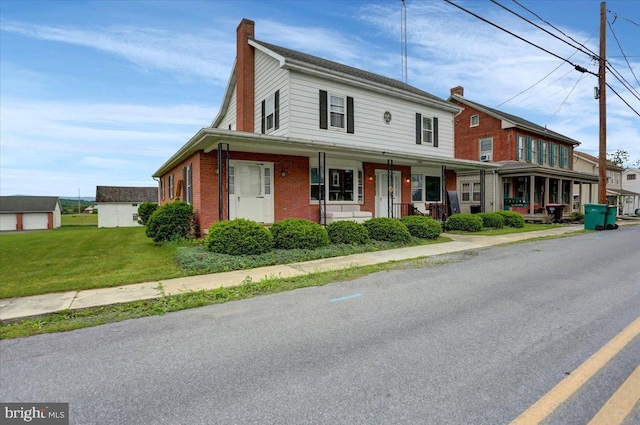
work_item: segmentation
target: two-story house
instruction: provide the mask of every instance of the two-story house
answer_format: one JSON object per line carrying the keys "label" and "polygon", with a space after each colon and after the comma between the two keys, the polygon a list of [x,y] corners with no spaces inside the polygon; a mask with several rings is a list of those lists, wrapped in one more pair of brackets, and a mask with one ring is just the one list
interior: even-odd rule
{"label": "two-story house", "polygon": [[[623,188],[623,174],[624,168],[610,161],[607,161],[606,174],[606,180],[607,204],[612,205],[617,205],[619,214],[622,214],[625,192]],[[593,185],[585,186],[574,185],[574,198],[577,206],[576,210],[583,211],[583,207],[584,203],[598,203],[598,193],[599,183]],[[575,170],[593,174],[599,177],[599,158],[586,153],[578,151],[574,151],[574,168]]]}
{"label": "two-story house", "polygon": [[462,108],[402,82],[310,55],[256,40],[254,21],[243,19],[237,29],[237,48],[236,59],[219,114],[209,127],[201,129],[152,175],[159,179],[161,204],[179,198],[192,204],[203,229],[220,220],[244,218],[267,224],[291,217],[303,218],[323,223],[329,212],[359,219],[382,216],[398,217],[416,208],[424,213],[430,203],[443,204],[447,190],[456,190],[456,172],[498,168],[494,165],[454,157],[454,118]]}
{"label": "two-story house", "polygon": [[622,188],[625,192],[623,196],[623,200],[621,204],[622,213],[625,215],[633,215],[640,216],[640,168],[628,168],[623,171],[622,176]]}
{"label": "two-story house", "polygon": [[[547,214],[545,207],[550,204],[564,204],[567,216],[573,209],[572,197],[574,184],[591,185],[597,183],[597,176],[573,170],[572,151],[579,142],[524,119],[466,99],[463,87],[451,88],[451,95],[448,100],[464,109],[455,118],[455,154],[456,158],[499,164],[500,168],[490,173],[460,172],[457,177],[457,189],[461,200],[460,207],[463,212],[471,210],[473,205],[481,205],[483,209],[490,210],[510,209],[522,213],[527,221],[541,221]],[[486,189],[480,193],[482,186]]]}

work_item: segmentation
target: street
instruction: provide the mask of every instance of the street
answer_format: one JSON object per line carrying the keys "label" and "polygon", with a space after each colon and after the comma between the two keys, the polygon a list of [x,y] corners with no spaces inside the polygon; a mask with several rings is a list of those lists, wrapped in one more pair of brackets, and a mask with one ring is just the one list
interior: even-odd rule
{"label": "street", "polygon": [[[449,256],[442,264],[377,273],[360,279],[69,332],[0,341],[0,398],[2,402],[70,402],[70,424],[376,424],[508,424],[640,316],[640,226],[627,226],[614,231],[594,232],[571,237],[515,244]],[[550,423],[586,424],[640,363],[640,338],[636,337],[553,416]],[[632,419],[640,423],[638,404]]]}

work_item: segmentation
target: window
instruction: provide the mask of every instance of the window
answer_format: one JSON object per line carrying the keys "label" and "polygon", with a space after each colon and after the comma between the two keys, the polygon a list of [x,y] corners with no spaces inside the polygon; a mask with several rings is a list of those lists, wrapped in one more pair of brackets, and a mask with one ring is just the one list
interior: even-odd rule
{"label": "window", "polygon": [[438,117],[426,117],[419,113],[416,113],[416,144],[429,144],[434,147],[438,147]]}
{"label": "window", "polygon": [[347,133],[355,133],[354,118],[354,101],[353,97],[331,94],[324,90],[319,90],[319,125],[320,129],[330,129],[346,130]]}
{"label": "window", "polygon": [[341,96],[330,95],[329,99],[330,101],[329,105],[330,117],[330,127],[335,128],[339,128],[343,129],[345,126],[345,98]]}
{"label": "window", "polygon": [[320,172],[320,167],[310,167],[310,196],[312,201],[320,200],[321,193],[323,198],[330,202],[341,201],[348,202],[363,201],[363,171],[350,168],[329,168],[327,176]]}
{"label": "window", "polygon": [[165,198],[165,182],[162,178],[160,181],[160,183],[161,199],[164,200]]}
{"label": "window", "polygon": [[560,157],[559,166],[562,168],[569,168],[568,159],[568,148],[564,146],[558,146],[558,150],[560,150],[560,154],[559,152]]}
{"label": "window", "polygon": [[470,199],[470,183],[462,183],[462,201],[468,202]]}
{"label": "window", "polygon": [[174,189],[175,191],[174,182],[174,175],[172,174],[171,176],[170,174],[168,178],[169,182],[169,198],[172,199],[176,196],[175,195]]}
{"label": "window", "polygon": [[270,131],[279,129],[279,90],[272,95],[271,95],[262,101],[261,131],[263,134]]}
{"label": "window", "polygon": [[636,174],[627,174],[627,180],[636,180]]}
{"label": "window", "polygon": [[615,173],[615,184],[618,185],[620,184],[620,173]]}
{"label": "window", "polygon": [[480,153],[481,155],[485,154],[489,154],[489,156],[492,152],[492,137],[488,137],[490,138],[486,138],[480,139]]}
{"label": "window", "polygon": [[530,144],[530,159],[532,163],[538,162],[537,151],[537,144],[538,144],[537,140],[533,139],[531,139]]}
{"label": "window", "polygon": [[132,219],[134,223],[135,221],[137,224],[138,220],[138,215],[139,214],[135,213],[132,215]]}
{"label": "window", "polygon": [[525,137],[520,135],[517,135],[516,146],[516,160],[524,160],[525,158],[524,153],[525,155]]}
{"label": "window", "polygon": [[186,202],[190,204],[194,203],[193,202],[192,195],[193,197],[192,182],[192,164],[187,165],[186,182]]}
{"label": "window", "polygon": [[551,161],[550,165],[555,166],[556,164],[560,164],[558,162],[558,154],[559,146],[554,145],[556,144],[551,143],[550,146]]}
{"label": "window", "polygon": [[270,195],[271,193],[271,169],[265,166],[264,171],[264,191],[265,195]]}
{"label": "window", "polygon": [[481,186],[479,182],[475,182],[473,183],[473,187],[472,200],[475,202],[480,202],[481,200]]}
{"label": "window", "polygon": [[470,127],[475,127],[479,125],[479,115],[472,115],[470,118]]}
{"label": "window", "polygon": [[411,178],[412,186],[412,202],[440,202],[441,196],[441,178],[439,177],[417,174],[413,174]]}
{"label": "window", "polygon": [[229,166],[229,178],[228,182],[229,186],[229,194],[235,194],[235,167],[233,166]]}
{"label": "window", "polygon": [[548,144],[547,142],[541,141],[541,164],[547,164],[549,163]]}

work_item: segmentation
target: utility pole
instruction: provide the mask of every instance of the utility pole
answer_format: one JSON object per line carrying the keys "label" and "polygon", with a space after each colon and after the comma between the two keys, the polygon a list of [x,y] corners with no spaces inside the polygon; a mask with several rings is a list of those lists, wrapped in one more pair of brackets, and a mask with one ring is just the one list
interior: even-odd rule
{"label": "utility pole", "polygon": [[606,65],[606,17],[607,11],[606,6],[606,2],[602,2],[600,6],[600,41],[599,64],[599,71],[598,75],[599,79],[599,172],[598,201],[601,205],[607,203],[606,191],[607,177],[606,169],[607,165],[606,156],[606,83],[605,75]]}

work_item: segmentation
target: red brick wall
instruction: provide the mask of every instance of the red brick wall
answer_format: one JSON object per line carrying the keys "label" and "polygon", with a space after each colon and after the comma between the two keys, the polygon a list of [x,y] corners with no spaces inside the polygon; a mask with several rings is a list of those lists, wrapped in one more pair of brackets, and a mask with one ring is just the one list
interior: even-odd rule
{"label": "red brick wall", "polygon": [[248,44],[248,37],[254,37],[255,31],[255,24],[252,20],[243,19],[237,29],[237,43],[236,64],[237,80],[236,87],[237,93],[236,116],[236,129],[239,131],[254,132],[254,115],[255,111],[254,102],[255,80],[255,49]]}
{"label": "red brick wall", "polygon": [[[363,188],[364,202],[361,206],[361,211],[366,211],[371,212],[375,217],[376,201],[376,170],[387,171],[387,164],[363,163],[363,173],[364,181]],[[401,200],[396,200],[397,203],[411,203],[411,168],[407,166],[394,166],[394,170],[401,171],[402,186],[401,187]]]}

